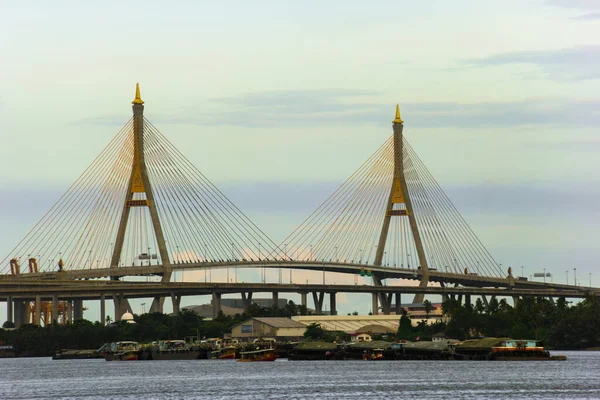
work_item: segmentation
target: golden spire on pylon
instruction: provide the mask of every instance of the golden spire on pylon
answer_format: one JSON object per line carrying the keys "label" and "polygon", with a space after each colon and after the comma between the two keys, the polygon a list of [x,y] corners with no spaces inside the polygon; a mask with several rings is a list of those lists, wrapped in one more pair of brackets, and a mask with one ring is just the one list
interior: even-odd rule
{"label": "golden spire on pylon", "polygon": [[139,83],[136,83],[136,95],[135,99],[132,102],[132,104],[144,104],[144,102],[141,98],[140,96],[140,92]]}
{"label": "golden spire on pylon", "polygon": [[396,110],[395,119],[394,118],[393,123],[403,123],[403,121],[400,116],[400,112],[399,105],[396,106]]}

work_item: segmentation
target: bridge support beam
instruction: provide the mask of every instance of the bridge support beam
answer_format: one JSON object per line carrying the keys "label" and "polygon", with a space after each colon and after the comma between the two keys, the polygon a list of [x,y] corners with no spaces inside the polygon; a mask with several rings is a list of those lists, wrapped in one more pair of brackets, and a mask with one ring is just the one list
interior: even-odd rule
{"label": "bridge support beam", "polygon": [[304,292],[300,294],[301,296],[301,304],[303,307],[307,307],[307,294],[308,293]]}
{"label": "bridge support beam", "polygon": [[164,308],[164,304],[165,298],[163,297],[154,297],[153,301],[150,308],[150,312],[158,312],[163,313]]}
{"label": "bridge support beam", "polygon": [[58,304],[58,295],[53,295],[52,298],[52,312],[51,323],[54,324],[58,324],[59,315]]}
{"label": "bridge support beam", "polygon": [[34,320],[31,322],[35,325],[41,325],[40,320],[41,322],[41,299],[40,295],[36,295],[35,302],[35,309]]}
{"label": "bridge support beam", "polygon": [[278,294],[280,294],[277,292],[272,292],[272,296],[273,304],[275,307],[279,307],[279,301],[278,303],[279,298]]}
{"label": "bridge support beam", "polygon": [[16,300],[18,301],[14,301],[13,308],[14,306],[14,321],[15,327],[18,327],[22,325],[21,310],[22,305],[22,301],[20,300]]}
{"label": "bridge support beam", "polygon": [[401,298],[401,294],[400,292],[396,292],[395,295],[395,313],[396,315],[400,315],[402,311]]}
{"label": "bridge support beam", "polygon": [[378,315],[379,309],[379,297],[377,293],[373,293],[372,296],[372,315]]}
{"label": "bridge support beam", "polygon": [[330,315],[337,315],[336,298],[336,292],[331,292],[329,293],[330,299]]}
{"label": "bridge support beam", "polygon": [[221,293],[219,293],[215,291],[213,291],[212,296],[212,309],[213,319],[217,317],[221,311]]}
{"label": "bridge support beam", "polygon": [[83,318],[83,300],[81,299],[76,299],[73,301],[74,307],[74,311],[73,309],[74,317],[74,321],[82,320]]}
{"label": "bridge support beam", "polygon": [[120,321],[123,314],[127,312],[132,311],[129,302],[124,296],[123,294],[114,294],[113,297],[114,306],[115,310],[115,319],[114,317],[115,322]]}
{"label": "bridge support beam", "polygon": [[103,293],[100,297],[100,322],[101,326],[105,326],[106,322],[106,301],[105,296]]}
{"label": "bridge support beam", "polygon": [[243,304],[244,304],[244,308],[247,309],[252,305],[252,298],[253,294],[252,292],[248,292],[247,294],[244,292],[241,293]]}
{"label": "bridge support beam", "polygon": [[13,310],[13,301],[12,296],[8,296],[7,299],[7,322],[12,323],[14,323]]}
{"label": "bridge support beam", "polygon": [[384,315],[390,315],[391,313],[391,306],[393,294],[391,293],[383,293],[382,292],[381,297],[383,301],[381,305],[382,307],[382,311]]}
{"label": "bridge support beam", "polygon": [[316,292],[312,292],[315,310],[316,315],[322,315],[323,313],[322,309],[324,297],[324,292],[319,292],[321,293]]}
{"label": "bridge support beam", "polygon": [[180,306],[181,296],[177,296],[175,293],[171,293],[171,297],[172,303],[173,312],[175,315],[179,315],[180,313]]}
{"label": "bridge support beam", "polygon": [[470,294],[466,294],[465,297],[465,306],[467,307],[471,307],[471,296]]}
{"label": "bridge support beam", "polygon": [[72,323],[73,321],[73,302],[72,300],[68,300],[67,303],[67,321],[68,323]]}

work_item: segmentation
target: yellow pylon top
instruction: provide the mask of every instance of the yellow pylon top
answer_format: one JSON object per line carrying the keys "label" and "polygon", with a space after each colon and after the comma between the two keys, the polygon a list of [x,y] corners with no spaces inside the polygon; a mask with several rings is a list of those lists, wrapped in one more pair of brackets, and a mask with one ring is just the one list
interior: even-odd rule
{"label": "yellow pylon top", "polygon": [[144,104],[144,102],[141,98],[140,93],[139,83],[136,83],[136,96],[134,100],[133,99],[132,104]]}
{"label": "yellow pylon top", "polygon": [[396,105],[396,109],[395,120],[394,118],[393,123],[403,123],[403,121],[400,116],[400,112],[399,105]]}

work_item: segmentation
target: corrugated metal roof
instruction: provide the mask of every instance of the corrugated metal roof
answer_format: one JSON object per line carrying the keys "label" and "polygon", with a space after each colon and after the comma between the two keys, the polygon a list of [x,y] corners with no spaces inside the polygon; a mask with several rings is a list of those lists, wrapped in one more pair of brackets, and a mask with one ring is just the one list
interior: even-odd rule
{"label": "corrugated metal roof", "polygon": [[260,322],[275,328],[306,328],[306,325],[290,319],[285,317],[256,317],[252,319]]}

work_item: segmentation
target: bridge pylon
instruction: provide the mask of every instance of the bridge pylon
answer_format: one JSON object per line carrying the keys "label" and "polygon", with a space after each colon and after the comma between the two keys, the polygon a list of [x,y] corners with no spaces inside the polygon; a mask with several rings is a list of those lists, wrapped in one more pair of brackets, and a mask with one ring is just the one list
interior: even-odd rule
{"label": "bridge pylon", "polygon": [[[408,219],[411,232],[418,259],[418,268],[421,273],[419,287],[426,287],[429,280],[429,270],[424,249],[406,181],[404,168],[403,133],[404,122],[401,118],[399,105],[397,104],[395,118],[393,122],[393,177],[382,226],[374,262],[374,266],[381,266],[386,248],[391,218],[404,218]],[[413,301],[415,303],[419,303],[423,302],[424,294],[416,294]],[[381,285],[381,277],[373,273],[374,284]]]}
{"label": "bridge pylon", "polygon": [[[118,267],[123,247],[127,227],[130,221],[130,212],[133,207],[140,207],[148,209],[163,269],[162,282],[170,282],[172,270],[164,236],[155,201],[151,182],[145,161],[144,113],[144,102],[141,98],[139,83],[137,83],[135,98],[132,102],[133,116],[133,163],[127,191],[111,259],[110,267],[114,268]],[[165,298],[154,298],[151,308],[151,312],[157,311],[162,312],[162,306]],[[147,253],[148,258],[152,255]]]}

